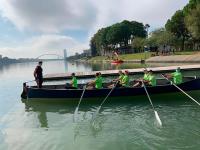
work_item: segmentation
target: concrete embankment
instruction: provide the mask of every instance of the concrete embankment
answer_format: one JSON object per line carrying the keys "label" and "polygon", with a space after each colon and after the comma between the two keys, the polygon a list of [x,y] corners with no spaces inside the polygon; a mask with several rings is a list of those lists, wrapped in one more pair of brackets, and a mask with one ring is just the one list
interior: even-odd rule
{"label": "concrete embankment", "polygon": [[[174,71],[177,67],[181,67],[181,70],[189,70],[187,71],[194,70],[198,70],[200,69],[200,65],[185,65],[181,64],[183,65],[172,66],[160,67],[148,67],[149,70],[153,70],[154,72],[161,73],[165,72]],[[44,76],[44,80],[60,80],[67,79],[71,78],[71,73],[69,72],[70,73],[65,73],[51,74],[47,74]],[[76,72],[76,76],[79,78],[87,78],[94,77],[96,73],[96,72],[100,72],[98,71],[93,71],[89,72]],[[118,70],[103,70],[101,72],[104,77],[107,76],[114,76],[118,75]],[[123,71],[128,70],[130,74],[139,74],[143,73],[144,68],[139,68],[137,69],[125,69],[121,71]]]}
{"label": "concrete embankment", "polygon": [[152,57],[146,60],[147,63],[200,63],[200,53],[197,53],[193,55],[181,55],[165,56],[158,56]]}

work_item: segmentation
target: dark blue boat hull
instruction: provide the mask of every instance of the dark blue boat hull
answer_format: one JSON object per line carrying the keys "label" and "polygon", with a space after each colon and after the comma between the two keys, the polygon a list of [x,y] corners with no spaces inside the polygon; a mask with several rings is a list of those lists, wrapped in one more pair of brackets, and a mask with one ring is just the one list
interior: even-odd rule
{"label": "dark blue boat hull", "polygon": [[[62,99],[71,100],[80,99],[81,95],[83,91],[82,89],[43,89],[33,88],[29,87],[28,89],[27,98],[30,99],[49,99],[47,100],[54,99]],[[146,95],[145,91],[143,87],[139,87],[141,88],[115,88],[109,97],[111,98],[126,97],[141,96],[145,96]],[[147,87],[147,89],[150,95],[170,93],[179,92],[179,90],[174,86],[170,84],[166,85],[162,85],[154,87]],[[87,99],[93,99],[101,97],[106,97],[108,93],[109,93],[111,89],[94,89],[92,90],[86,90],[84,94],[84,98]],[[200,90],[200,79],[196,79],[180,84],[179,87],[181,88],[185,91],[191,91]]]}

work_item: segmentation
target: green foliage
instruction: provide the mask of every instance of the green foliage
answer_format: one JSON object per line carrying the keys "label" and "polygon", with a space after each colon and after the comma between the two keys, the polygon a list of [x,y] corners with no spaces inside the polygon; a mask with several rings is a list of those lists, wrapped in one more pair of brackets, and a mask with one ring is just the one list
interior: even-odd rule
{"label": "green foliage", "polygon": [[[151,52],[145,53],[147,52],[143,53],[139,53],[131,54],[126,54],[120,55],[120,59],[125,60],[140,60],[146,58],[144,57],[149,58],[150,57],[152,53]],[[109,61],[109,59],[105,56],[98,56],[94,57],[88,60],[91,61],[102,61],[106,60]]]}
{"label": "green foliage", "polygon": [[178,11],[172,16],[171,20],[168,20],[165,27],[166,27],[167,31],[169,31],[173,33],[173,34],[179,38],[184,37],[186,37],[188,34],[187,28],[186,28],[184,20],[185,19],[184,16],[183,11],[180,10]]}
{"label": "green foliage", "polygon": [[150,37],[147,42],[148,44],[148,45],[152,46],[167,45],[172,45],[176,44],[174,43],[176,39],[175,40],[175,36],[172,33],[167,31],[163,28],[159,28],[161,29],[158,29],[152,32]]}
{"label": "green foliage", "polygon": [[190,11],[186,17],[185,20],[186,25],[191,34],[194,39],[200,41],[200,4],[198,4],[196,8],[191,10]]}
{"label": "green foliage", "polygon": [[198,4],[200,4],[200,0],[190,0],[188,4],[184,7],[183,11],[185,16],[193,9],[195,9]]}
{"label": "green foliage", "polygon": [[185,18],[184,14],[182,10],[178,10],[172,17],[170,20],[168,20],[165,26],[167,31],[172,33],[173,34],[177,37],[177,39],[182,41],[181,45],[181,49],[184,50],[184,47],[186,38],[190,37],[189,36],[189,33],[186,27],[185,22]]}
{"label": "green foliage", "polygon": [[108,50],[114,47],[114,45],[119,44],[121,44],[127,47],[128,41],[131,37],[131,36],[138,37],[146,37],[147,34],[145,28],[143,24],[135,21],[129,21],[125,20],[120,23],[117,23],[111,26],[104,28],[100,29],[92,38],[90,42],[90,46],[92,51],[92,55],[94,56],[96,55],[100,55],[101,51],[106,50]]}
{"label": "green foliage", "polygon": [[135,52],[142,52],[146,42],[146,39],[144,38],[137,37],[135,38],[134,39],[132,43],[132,48],[133,48],[138,51]]}

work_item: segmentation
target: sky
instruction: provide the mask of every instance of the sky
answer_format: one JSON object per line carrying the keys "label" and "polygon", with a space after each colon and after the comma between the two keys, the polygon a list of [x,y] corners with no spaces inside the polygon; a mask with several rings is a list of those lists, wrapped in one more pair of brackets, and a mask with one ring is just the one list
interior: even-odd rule
{"label": "sky", "polygon": [[45,54],[54,54],[63,55],[63,49],[67,50],[68,55],[72,55],[77,52],[80,53],[85,49],[89,49],[89,42],[94,33],[96,33],[98,29],[105,27],[124,20],[137,21],[145,24],[147,23],[151,26],[150,31],[164,26],[167,20],[178,10],[183,8],[187,4],[189,0],[115,0],[0,0],[0,54],[12,58],[35,58],[40,55]]}

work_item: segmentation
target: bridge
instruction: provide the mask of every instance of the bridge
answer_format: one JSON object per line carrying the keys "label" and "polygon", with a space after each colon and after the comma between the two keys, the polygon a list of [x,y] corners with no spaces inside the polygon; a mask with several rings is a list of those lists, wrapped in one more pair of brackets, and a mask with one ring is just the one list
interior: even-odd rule
{"label": "bridge", "polygon": [[[43,57],[43,56],[57,56],[57,61],[59,59],[59,60],[63,60],[66,59],[62,56],[57,54],[43,54],[39,56],[34,59],[40,59],[41,57]],[[52,59],[47,59],[47,60],[52,60]],[[54,59],[53,60],[54,60]]]}

